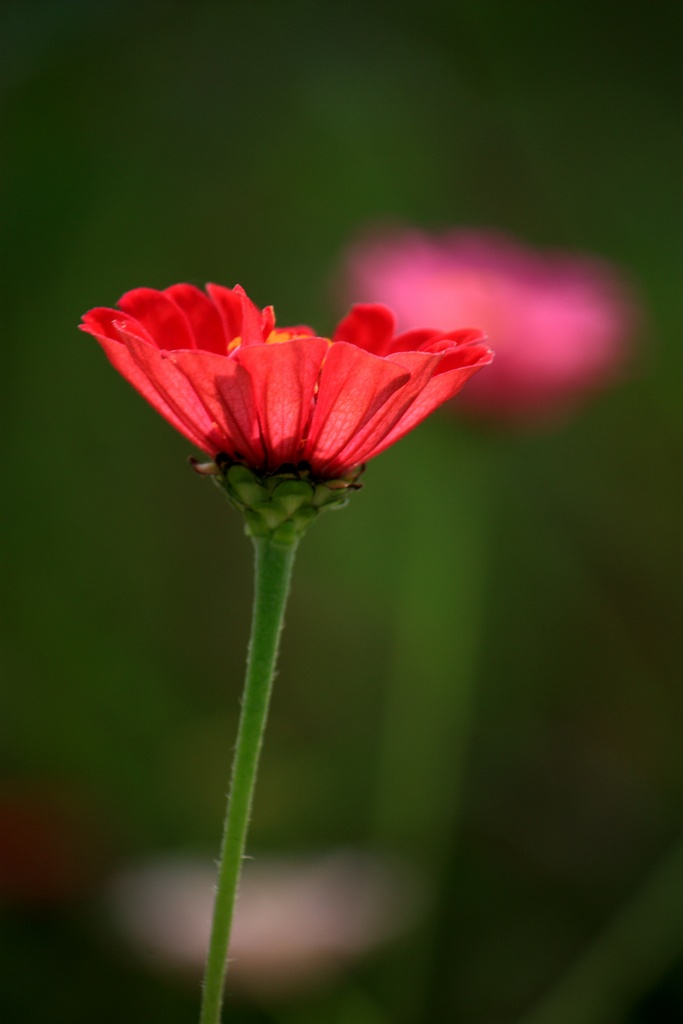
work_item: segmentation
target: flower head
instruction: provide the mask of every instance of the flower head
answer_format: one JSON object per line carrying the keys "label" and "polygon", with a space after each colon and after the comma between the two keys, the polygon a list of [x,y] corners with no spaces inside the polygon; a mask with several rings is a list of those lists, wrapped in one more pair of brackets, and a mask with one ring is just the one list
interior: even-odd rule
{"label": "flower head", "polygon": [[385,305],[357,305],[338,325],[331,339],[318,336],[307,326],[277,328],[272,308],[258,309],[239,286],[232,289],[210,284],[205,292],[189,284],[178,284],[161,291],[145,288],[130,291],[119,300],[118,309],[96,308],[84,315],[82,329],[96,336],[113,365],[173,426],[216,461],[221,472],[232,466],[243,489],[251,484],[250,473],[271,477],[284,467],[286,477],[297,476],[300,466],[313,485],[343,478],[407,433],[443,402],[453,397],[476,371],[493,358],[479,330],[414,329],[397,335],[394,315]]}
{"label": "flower head", "polygon": [[347,257],[344,290],[359,296],[373,295],[393,307],[403,330],[421,323],[441,327],[453,322],[480,325],[490,337],[497,356],[492,369],[475,380],[463,396],[462,407],[475,414],[510,423],[556,418],[574,407],[587,394],[612,382],[629,354],[635,307],[625,287],[611,267],[589,257],[538,252],[493,232],[455,231],[431,237],[417,231],[405,230],[367,236],[351,246]]}

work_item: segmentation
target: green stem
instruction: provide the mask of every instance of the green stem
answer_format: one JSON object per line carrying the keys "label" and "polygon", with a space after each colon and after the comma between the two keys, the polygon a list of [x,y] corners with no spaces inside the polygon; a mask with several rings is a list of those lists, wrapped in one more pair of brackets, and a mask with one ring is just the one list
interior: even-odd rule
{"label": "green stem", "polygon": [[242,708],[232,769],[232,776],[219,863],[212,928],[205,973],[200,1024],[220,1024],[224,981],[227,965],[227,955],[236,894],[241,870],[254,787],[287,597],[297,542],[286,545],[277,545],[267,538],[255,538],[255,588],[252,627]]}

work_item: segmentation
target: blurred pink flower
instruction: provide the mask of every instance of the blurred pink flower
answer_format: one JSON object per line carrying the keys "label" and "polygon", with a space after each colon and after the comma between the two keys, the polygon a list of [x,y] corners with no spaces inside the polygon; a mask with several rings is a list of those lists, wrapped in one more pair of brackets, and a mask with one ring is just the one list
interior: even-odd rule
{"label": "blurred pink flower", "polygon": [[[425,897],[423,884],[405,865],[359,851],[336,849],[318,857],[282,859],[266,858],[245,862],[230,945],[230,987],[258,997],[286,998],[329,983],[348,966],[409,928],[420,914]],[[166,858],[125,869],[113,878],[109,887],[110,906],[117,927],[144,958],[159,966],[193,975],[201,971],[208,945],[215,867],[212,863],[180,858]]]}
{"label": "blurred pink flower", "polygon": [[632,351],[632,338],[638,319],[635,300],[615,269],[594,257],[531,249],[510,238],[492,231],[454,230],[433,237],[415,230],[394,230],[363,235],[347,251],[343,281],[344,299],[382,301],[393,308],[403,331],[419,324],[439,328],[455,323],[484,329],[496,356],[492,365],[471,382],[458,398],[460,408],[480,417],[520,424],[564,417],[588,394],[610,385],[618,376]]}

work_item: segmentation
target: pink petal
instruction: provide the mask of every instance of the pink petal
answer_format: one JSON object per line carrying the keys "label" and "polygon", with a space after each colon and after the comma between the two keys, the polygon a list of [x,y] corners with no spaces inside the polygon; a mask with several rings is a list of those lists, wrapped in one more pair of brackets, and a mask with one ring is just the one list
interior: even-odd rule
{"label": "pink petal", "polygon": [[395,317],[393,312],[386,306],[379,304],[359,304],[352,307],[351,311],[336,327],[333,337],[334,342],[344,341],[380,356],[384,355],[389,349],[395,330]]}
{"label": "pink petal", "polygon": [[391,396],[395,392],[406,384],[410,375],[399,366],[353,345],[335,341],[330,347],[321,372],[317,401],[303,457],[318,470],[333,459],[339,451],[343,450]]}
{"label": "pink petal", "polygon": [[275,469],[285,463],[297,463],[303,456],[301,445],[312,411],[316,387],[322,366],[329,349],[329,342],[321,338],[312,337],[264,345],[253,345],[247,348],[241,347],[235,352],[234,361],[243,367],[250,377],[263,441],[267,455],[268,468]]}
{"label": "pink petal", "polygon": [[179,307],[165,293],[149,288],[140,288],[128,292],[122,296],[118,303],[120,309],[131,315],[143,325],[158,348],[167,350],[179,348],[184,349],[195,347],[192,331],[185,315]]}
{"label": "pink petal", "polygon": [[185,315],[190,327],[194,343],[191,347],[223,354],[227,354],[227,344],[221,316],[216,306],[208,295],[200,289],[192,285],[181,283],[172,286],[164,290],[164,294],[171,298]]}

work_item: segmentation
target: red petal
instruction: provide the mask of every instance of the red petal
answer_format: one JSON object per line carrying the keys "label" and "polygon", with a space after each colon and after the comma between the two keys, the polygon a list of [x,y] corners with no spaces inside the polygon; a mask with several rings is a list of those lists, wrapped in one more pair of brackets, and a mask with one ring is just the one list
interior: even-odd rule
{"label": "red petal", "polygon": [[240,285],[236,285],[233,292],[240,297],[242,311],[241,348],[247,347],[264,342],[264,320],[262,312],[252,301]]}
{"label": "red petal", "polygon": [[271,305],[264,308],[262,312],[262,325],[261,323],[263,337],[267,338],[275,326],[275,316],[274,307]]}
{"label": "red petal", "polygon": [[311,463],[315,469],[320,469],[344,449],[392,395],[409,380],[409,374],[400,367],[351,344],[336,342],[331,345],[322,369],[317,401],[303,457]]}
{"label": "red petal", "polygon": [[431,329],[417,328],[401,333],[392,339],[389,350],[389,353],[413,351],[422,351],[430,345],[434,340],[443,336],[443,332]]}
{"label": "red petal", "polygon": [[256,468],[263,466],[266,458],[261,440],[252,384],[249,374],[235,359],[207,352],[176,352],[168,356],[201,396],[204,404],[217,425],[219,433],[227,439],[222,449],[228,453],[243,458]]}
{"label": "red petal", "polygon": [[123,344],[118,326],[124,325],[127,332],[134,334],[146,341],[151,345],[155,344],[154,340],[149,334],[142,324],[133,317],[113,308],[98,307],[88,311],[83,315],[80,329],[89,332],[99,340],[106,338],[119,344]]}
{"label": "red petal", "polygon": [[359,304],[354,306],[349,314],[338,324],[333,336],[335,342],[344,341],[380,356],[385,355],[389,349],[395,330],[395,316],[389,308],[380,304]]}
{"label": "red petal", "polygon": [[164,290],[164,294],[171,298],[185,315],[189,323],[194,343],[192,347],[221,354],[227,354],[227,344],[221,316],[216,306],[208,295],[197,287],[187,284],[176,284]]}
{"label": "red petal", "polygon": [[[111,363],[132,386],[174,427],[199,448],[215,453],[219,450],[210,444],[206,431],[197,428],[185,415],[181,414],[173,401],[167,399],[133,355],[123,337],[122,333],[113,326],[113,321],[123,316],[118,310],[98,308],[90,311],[83,318],[82,329],[97,338]],[[126,321],[126,333],[135,332],[144,337],[145,333],[144,328],[131,319]],[[146,345],[152,353],[156,353],[157,358],[161,358],[159,351],[148,342],[139,342]]]}
{"label": "red petal", "polygon": [[242,335],[242,302],[240,294],[233,290],[216,284],[208,283],[205,287],[207,292],[219,311],[223,324],[226,337],[228,343],[237,337]]}
{"label": "red petal", "polygon": [[462,346],[458,346],[457,350],[443,357],[437,372],[428,383],[391,430],[387,434],[373,449],[365,452],[359,462],[374,457],[406,434],[442,404],[456,395],[469,378],[492,361],[493,354],[485,345],[469,344]]}
{"label": "red petal", "polygon": [[467,328],[446,332],[434,333],[430,343],[423,344],[422,351],[435,352],[451,352],[457,349],[464,359],[479,358],[470,351],[469,356],[464,349],[471,349],[478,344],[486,346],[487,337],[479,328]]}
{"label": "red petal", "polygon": [[416,352],[392,354],[386,358],[387,362],[406,371],[410,375],[408,381],[388,399],[365,426],[357,432],[346,447],[339,451],[330,465],[324,470],[335,476],[367,460],[375,449],[384,439],[414,402],[430,381],[442,360],[442,355]]}
{"label": "red petal", "polygon": [[330,345],[325,339],[313,337],[265,345],[253,345],[247,348],[239,347],[233,359],[249,373],[263,441],[267,455],[268,468],[275,469],[284,463],[297,462],[304,457],[300,446],[312,411],[316,385]]}
{"label": "red petal", "polygon": [[140,288],[128,292],[122,296],[118,303],[119,308],[132,316],[144,326],[158,348],[166,350],[194,348],[194,340],[186,316],[172,300],[162,292],[148,288]]}

